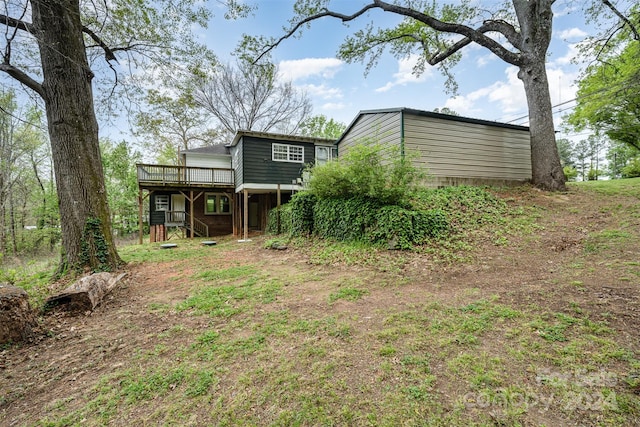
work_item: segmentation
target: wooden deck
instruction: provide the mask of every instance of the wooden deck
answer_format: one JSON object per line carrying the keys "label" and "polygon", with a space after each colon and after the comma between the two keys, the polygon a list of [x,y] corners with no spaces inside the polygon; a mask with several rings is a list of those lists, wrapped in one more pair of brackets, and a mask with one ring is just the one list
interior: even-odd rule
{"label": "wooden deck", "polygon": [[199,187],[203,188],[212,187],[234,187],[234,174],[232,169],[209,168],[165,165],[137,164],[137,178],[139,187]]}

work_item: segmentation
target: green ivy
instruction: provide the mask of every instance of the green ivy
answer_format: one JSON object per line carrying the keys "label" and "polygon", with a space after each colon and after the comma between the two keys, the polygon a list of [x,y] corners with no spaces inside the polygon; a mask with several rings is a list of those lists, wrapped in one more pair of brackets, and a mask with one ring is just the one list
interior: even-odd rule
{"label": "green ivy", "polygon": [[83,231],[81,246],[81,252],[79,258],[82,266],[90,266],[95,271],[110,271],[111,267],[109,263],[109,249],[101,227],[102,223],[99,218],[89,218],[86,222]]}
{"label": "green ivy", "polygon": [[271,209],[268,214],[268,218],[267,223],[266,232],[270,234],[278,234],[278,212],[280,212],[280,232],[284,234],[290,234],[292,229],[292,208],[291,204],[286,204],[277,208]]}
{"label": "green ivy", "polygon": [[314,207],[317,201],[317,197],[313,194],[305,191],[297,193],[292,197],[289,203],[291,206],[291,234],[309,236],[314,232]]}
{"label": "green ivy", "polygon": [[314,225],[314,234],[320,237],[347,241],[352,240],[359,240],[364,238],[367,230],[375,225],[377,211],[380,206],[380,202],[370,198],[362,197],[354,197],[345,199],[327,198],[318,200],[314,207],[313,213]]}
{"label": "green ivy", "polygon": [[415,246],[426,243],[429,238],[437,237],[447,232],[449,225],[446,214],[439,209],[420,211],[411,210],[395,205],[389,205],[378,209],[375,216],[375,226],[368,230],[366,237],[373,243],[386,245],[390,249],[410,249]]}

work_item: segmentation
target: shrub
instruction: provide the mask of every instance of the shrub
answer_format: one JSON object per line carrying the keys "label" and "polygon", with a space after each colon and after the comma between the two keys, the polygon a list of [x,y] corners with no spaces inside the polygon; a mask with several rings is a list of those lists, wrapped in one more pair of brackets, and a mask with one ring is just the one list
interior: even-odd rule
{"label": "shrub", "polygon": [[567,181],[576,181],[578,174],[578,172],[576,168],[571,166],[564,166],[563,171]]}
{"label": "shrub", "polygon": [[312,167],[310,171],[309,191],[320,199],[337,198],[345,199],[363,197],[381,202],[383,204],[404,204],[416,187],[423,175],[411,162],[411,156],[403,155],[400,151],[400,147],[368,142],[363,142],[350,147],[348,151],[336,160]]}
{"label": "shrub", "polygon": [[421,211],[410,210],[398,205],[382,205],[380,201],[363,197],[344,199],[322,199],[317,202],[314,209],[314,215],[315,225],[314,234],[323,238],[331,238],[343,241],[357,241],[362,240],[377,244],[386,245],[393,249],[409,249],[416,245],[423,244],[428,238],[438,236],[447,231],[449,227],[447,218],[443,211],[437,209]]}
{"label": "shrub", "polygon": [[636,158],[630,161],[627,165],[622,168],[622,178],[629,178],[640,177],[640,157],[636,157]]}

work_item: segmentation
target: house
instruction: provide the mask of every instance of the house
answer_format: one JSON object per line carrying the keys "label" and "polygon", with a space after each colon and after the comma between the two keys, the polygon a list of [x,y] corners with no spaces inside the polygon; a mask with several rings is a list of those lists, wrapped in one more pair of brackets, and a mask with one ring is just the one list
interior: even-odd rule
{"label": "house", "polygon": [[137,164],[139,190],[140,242],[142,238],[142,213],[144,200],[149,199],[149,221],[152,241],[166,240],[171,232],[185,235],[206,237],[229,234],[247,237],[249,230],[265,230],[269,210],[287,202],[293,193],[303,188],[304,172],[307,165],[325,162],[348,150],[355,144],[370,141],[399,145],[402,153],[416,153],[415,165],[426,170],[430,178],[427,185],[438,186],[469,184],[507,185],[518,184],[531,180],[530,137],[527,127],[404,108],[361,111],[337,141],[326,139],[248,131],[239,131],[230,143],[182,151],[180,166]]}
{"label": "house", "polygon": [[521,184],[531,179],[531,154],[529,129],[526,127],[405,108],[361,111],[340,138],[337,143],[338,151],[345,154],[352,145],[367,141],[373,141],[400,146],[402,153],[412,152],[416,154],[415,164],[426,171],[429,176],[428,185],[434,186],[463,185],[506,185]]}
{"label": "house", "polygon": [[181,151],[181,166],[165,165],[137,164],[137,174],[139,190],[140,236],[142,241],[142,214],[144,201],[148,198],[151,241],[163,241],[169,238],[171,233],[178,233],[182,235],[207,237],[230,234],[247,237],[249,230],[261,231],[265,229],[269,210],[287,201],[295,191],[302,189],[303,173],[307,165],[327,161],[337,155],[334,140],[248,131],[239,131],[230,143]]}

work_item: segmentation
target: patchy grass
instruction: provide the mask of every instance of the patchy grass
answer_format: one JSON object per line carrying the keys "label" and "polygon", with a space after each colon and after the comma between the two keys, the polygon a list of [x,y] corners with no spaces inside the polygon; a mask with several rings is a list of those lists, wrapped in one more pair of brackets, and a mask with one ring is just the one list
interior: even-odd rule
{"label": "patchy grass", "polygon": [[567,184],[571,187],[575,186],[575,187],[599,193],[604,195],[617,197],[622,196],[630,197],[640,199],[640,194],[637,192],[640,187],[640,178],[631,178],[627,179],[596,181],[572,182]]}
{"label": "patchy grass", "polygon": [[[566,194],[552,195],[527,188],[496,191],[501,218],[483,220],[481,225],[460,224],[460,235],[436,249],[408,253],[382,250],[363,245],[299,239],[288,241],[288,251],[267,250],[264,236],[239,246],[230,240],[208,249],[195,242],[182,242],[173,250],[159,250],[150,245],[127,247],[123,256],[132,262],[132,283],[114,293],[114,299],[91,315],[64,319],[48,318],[51,337],[34,346],[12,347],[0,351],[7,367],[0,375],[0,424],[56,426],[83,425],[246,425],[269,426],[346,425],[471,426],[566,425],[629,426],[640,425],[640,366],[637,330],[640,296],[640,226],[633,215],[634,199],[580,187]],[[626,209],[607,209],[622,204]]]}

